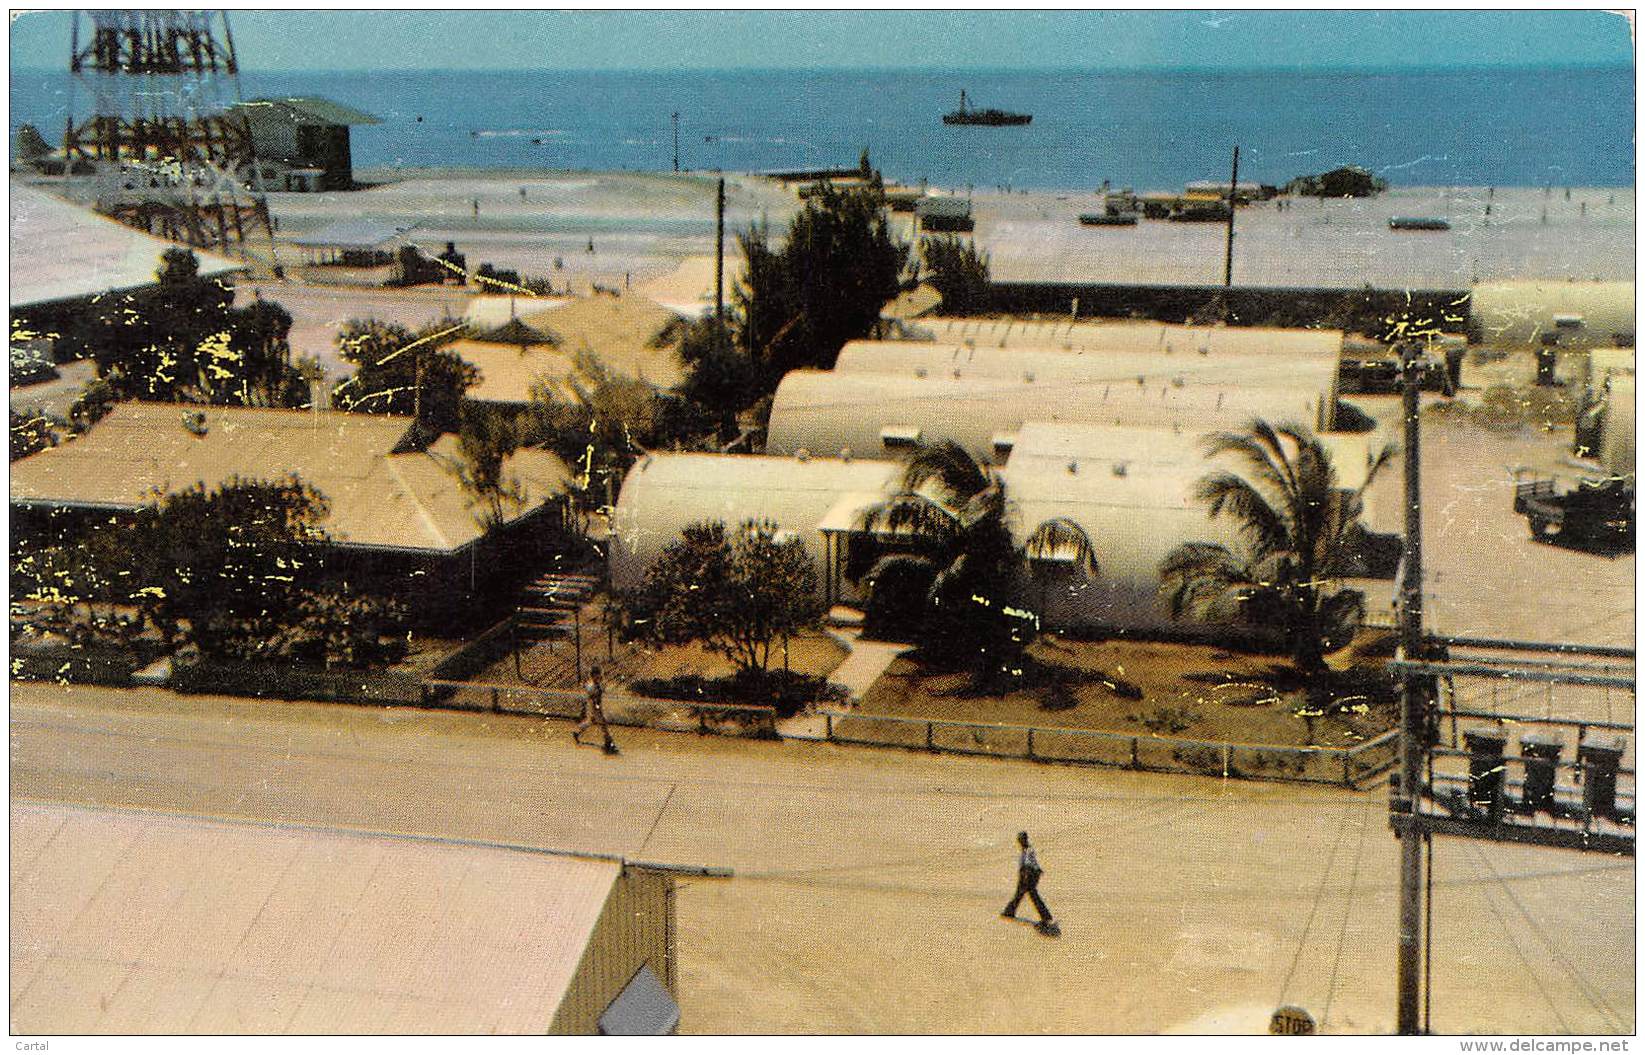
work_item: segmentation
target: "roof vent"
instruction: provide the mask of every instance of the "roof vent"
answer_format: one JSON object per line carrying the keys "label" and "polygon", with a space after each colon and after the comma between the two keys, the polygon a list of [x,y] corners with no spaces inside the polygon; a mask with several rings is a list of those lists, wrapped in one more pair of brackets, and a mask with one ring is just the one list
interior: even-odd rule
{"label": "roof vent", "polygon": [[1033,371],[1025,371],[1023,375],[1023,379],[1025,383],[1033,383],[1035,380],[1035,375]]}
{"label": "roof vent", "polygon": [[1067,464],[1067,471],[1071,474],[1077,473],[1078,469],[1078,460],[1070,460]]}
{"label": "roof vent", "polygon": [[203,437],[209,433],[205,413],[201,411],[185,411],[182,416],[182,422],[184,429],[196,436]]}
{"label": "roof vent", "polygon": [[956,379],[961,378],[961,370],[956,367],[952,372],[952,376]]}
{"label": "roof vent", "polygon": [[915,378],[924,379],[928,377],[928,371],[925,367],[920,367],[915,369]]}
{"label": "roof vent", "polygon": [[1114,476],[1123,478],[1128,475],[1128,468],[1127,463],[1123,461],[1113,463],[1112,470]]}
{"label": "roof vent", "polygon": [[1186,385],[1186,380],[1184,376],[1180,375],[1172,378],[1171,383],[1173,387],[1180,388],[1184,388]]}
{"label": "roof vent", "polygon": [[1199,354],[1202,356],[1209,356],[1209,349],[1208,345],[1202,344],[1199,348]]}

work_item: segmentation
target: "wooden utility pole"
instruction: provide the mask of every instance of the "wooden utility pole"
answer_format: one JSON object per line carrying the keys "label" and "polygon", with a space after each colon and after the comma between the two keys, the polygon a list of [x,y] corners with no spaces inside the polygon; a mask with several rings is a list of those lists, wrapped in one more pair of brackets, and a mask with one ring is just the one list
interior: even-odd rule
{"label": "wooden utility pole", "polygon": [[1234,215],[1237,202],[1237,186],[1239,159],[1239,148],[1236,144],[1233,149],[1232,171],[1228,204],[1229,208],[1227,227],[1225,264],[1225,288],[1231,288],[1232,278],[1234,236]]}
{"label": "wooden utility pole", "polygon": [[[1401,363],[1405,515],[1402,572],[1399,586],[1401,659],[1408,662],[1426,659],[1423,635],[1422,560],[1420,470],[1420,418],[1421,352],[1414,342],[1401,347]],[[1412,823],[1400,830],[1400,901],[1397,970],[1397,1031],[1404,1036],[1420,1033],[1419,1010],[1423,894],[1421,867],[1424,838],[1419,825]],[[1407,669],[1401,676],[1399,784],[1395,809],[1414,815],[1421,799],[1422,764],[1426,748],[1429,677]]]}
{"label": "wooden utility pole", "polygon": [[724,327],[723,295],[724,235],[724,218],[726,197],[725,192],[725,180],[722,176],[718,181],[716,216],[715,308],[716,326]]}
{"label": "wooden utility pole", "polygon": [[672,113],[673,135],[673,172],[680,172],[679,153],[679,114],[677,111]]}

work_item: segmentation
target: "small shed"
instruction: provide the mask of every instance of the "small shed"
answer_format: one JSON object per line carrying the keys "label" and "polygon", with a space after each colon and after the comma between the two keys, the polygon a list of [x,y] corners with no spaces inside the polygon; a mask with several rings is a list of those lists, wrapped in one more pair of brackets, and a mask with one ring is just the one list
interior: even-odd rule
{"label": "small shed", "polygon": [[256,98],[234,108],[248,121],[255,153],[260,162],[277,162],[281,168],[283,185],[272,189],[299,191],[328,190],[351,190],[353,185],[350,127],[380,124],[378,117],[329,100],[314,97]]}

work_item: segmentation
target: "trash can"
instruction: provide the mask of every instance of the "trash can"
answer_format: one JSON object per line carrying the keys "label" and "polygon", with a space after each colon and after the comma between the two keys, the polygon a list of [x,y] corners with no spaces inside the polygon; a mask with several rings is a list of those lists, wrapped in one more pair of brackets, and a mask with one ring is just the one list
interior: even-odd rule
{"label": "trash can", "polygon": [[1496,729],[1477,729],[1464,732],[1464,740],[1469,756],[1468,803],[1476,809],[1486,812],[1492,820],[1500,819],[1503,807],[1503,789],[1505,734]]}
{"label": "trash can", "polygon": [[1523,735],[1520,742],[1525,772],[1523,788],[1523,807],[1528,813],[1553,812],[1557,765],[1564,746],[1563,739],[1554,733],[1540,732]]}
{"label": "trash can", "polygon": [[1626,749],[1626,740],[1621,736],[1597,735],[1584,740],[1578,747],[1578,760],[1583,772],[1583,804],[1590,816],[1617,819],[1616,796],[1616,784],[1622,756]]}

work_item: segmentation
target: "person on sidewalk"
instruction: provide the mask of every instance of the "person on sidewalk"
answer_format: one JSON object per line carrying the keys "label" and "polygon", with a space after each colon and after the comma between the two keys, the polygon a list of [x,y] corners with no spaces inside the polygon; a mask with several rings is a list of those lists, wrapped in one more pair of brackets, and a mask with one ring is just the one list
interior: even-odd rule
{"label": "person on sidewalk", "polygon": [[1038,892],[1037,885],[1042,873],[1035,850],[1030,843],[1028,832],[1019,832],[1018,841],[1021,848],[1017,886],[1013,897],[1001,914],[1002,917],[1015,919],[1017,908],[1024,896],[1029,897],[1040,917],[1039,928],[1043,931],[1050,931],[1055,925],[1051,913]]}
{"label": "person on sidewalk", "polygon": [[584,708],[582,718],[573,734],[574,742],[581,744],[581,735],[594,725],[598,725],[604,738],[603,749],[606,754],[614,755],[619,752],[613,740],[603,709],[603,683],[601,666],[595,665],[591,667],[589,680],[585,686]]}

